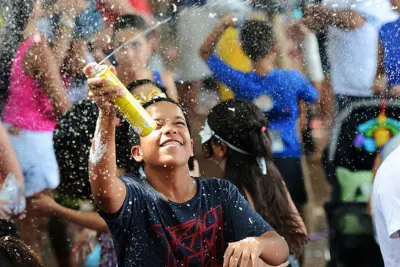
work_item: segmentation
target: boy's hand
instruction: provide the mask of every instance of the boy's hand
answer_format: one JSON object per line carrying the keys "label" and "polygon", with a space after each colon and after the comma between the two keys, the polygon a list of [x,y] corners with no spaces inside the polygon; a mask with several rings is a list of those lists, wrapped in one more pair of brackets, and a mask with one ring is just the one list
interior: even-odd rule
{"label": "boy's hand", "polygon": [[241,266],[239,267],[257,266],[258,260],[263,250],[263,242],[258,238],[253,237],[249,237],[237,242],[230,243],[224,255],[223,267],[234,267]]}
{"label": "boy's hand", "polygon": [[[113,100],[118,97],[123,97],[124,93],[123,88],[116,86],[108,86],[108,80],[104,78],[93,78],[93,73],[96,63],[91,63],[86,66],[83,71],[89,77],[88,82],[88,99],[94,101],[97,105],[102,113],[107,115],[111,115],[115,117],[116,109],[115,105]],[[111,71],[116,75],[116,71],[114,67],[110,67]]]}

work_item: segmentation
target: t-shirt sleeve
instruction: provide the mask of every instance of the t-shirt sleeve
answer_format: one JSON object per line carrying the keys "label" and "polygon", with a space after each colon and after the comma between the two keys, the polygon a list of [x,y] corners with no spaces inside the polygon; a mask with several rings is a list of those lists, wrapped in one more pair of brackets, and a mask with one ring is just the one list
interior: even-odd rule
{"label": "t-shirt sleeve", "polygon": [[227,192],[226,202],[227,201],[225,209],[227,209],[228,213],[228,224],[231,223],[226,230],[234,234],[233,240],[227,240],[228,242],[232,242],[241,240],[248,237],[255,237],[260,236],[266,232],[274,230],[257,212],[255,212],[239,191],[236,186],[231,183],[227,181],[224,183],[223,187],[227,188],[223,190]]}
{"label": "t-shirt sleeve", "polygon": [[294,80],[293,80],[295,84],[293,87],[298,88],[298,97],[302,100],[307,102],[314,103],[318,98],[318,92],[316,88],[303,76],[298,72],[294,72]]}
{"label": "t-shirt sleeve", "polygon": [[136,225],[136,223],[140,214],[141,207],[141,203],[143,203],[143,192],[138,185],[138,183],[130,178],[125,177],[121,177],[121,179],[124,183],[126,187],[126,196],[122,206],[119,211],[113,214],[106,213],[100,210],[99,211],[100,216],[106,221],[107,225],[111,232],[115,235],[124,234],[119,231],[123,231],[127,229],[133,229]]}
{"label": "t-shirt sleeve", "polygon": [[214,54],[210,56],[206,62],[208,66],[218,80],[225,84],[225,85],[231,89],[236,93],[240,90],[241,86],[244,82],[246,73],[242,72],[243,71],[236,70],[229,66],[219,57],[215,54]]}

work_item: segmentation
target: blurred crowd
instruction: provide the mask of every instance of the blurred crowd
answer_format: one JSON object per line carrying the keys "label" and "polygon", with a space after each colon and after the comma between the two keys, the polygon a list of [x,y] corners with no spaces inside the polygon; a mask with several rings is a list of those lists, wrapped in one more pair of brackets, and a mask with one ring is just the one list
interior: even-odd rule
{"label": "blurred crowd", "polygon": [[[49,251],[43,248],[43,235],[48,235],[58,266],[118,266],[112,236],[105,221],[99,216],[89,179],[89,153],[99,111],[92,99],[88,99],[88,80],[83,68],[90,63],[99,62],[115,67],[116,76],[143,106],[159,96],[168,97],[182,106],[190,122],[203,125],[202,129],[194,127],[191,134],[197,137],[195,147],[202,148],[190,157],[189,164],[192,177],[203,176],[215,163],[226,178],[236,185],[253,207],[289,243],[289,266],[301,266],[307,235],[304,207],[308,200],[302,158],[317,152],[313,132],[320,129],[333,144],[338,144],[335,133],[355,104],[377,101],[379,107],[400,97],[400,0],[325,0],[321,2],[258,0],[37,0],[0,0],[0,93],[2,121],[0,127],[0,237],[0,264],[6,266],[43,266]],[[374,159],[365,169],[372,172],[369,182],[355,176],[361,168],[347,168],[345,173],[336,170],[330,180],[333,188],[331,198],[338,203],[344,202],[340,181],[344,179],[360,179],[371,186],[363,202],[369,215],[379,213],[377,235],[382,253],[375,244],[366,250],[357,251],[358,245],[344,252],[334,248],[338,239],[330,238],[332,266],[383,266],[382,255],[386,266],[396,266],[400,258],[392,255],[393,249],[400,247],[388,232],[400,230],[390,223],[400,220],[392,214],[394,209],[399,215],[398,196],[379,201],[384,189],[372,188],[372,176],[389,153],[382,149],[394,139],[393,151],[398,146],[395,136],[395,132],[387,132],[382,142],[376,135],[371,148],[365,148]],[[128,137],[133,132],[126,120],[118,114],[115,138],[118,175],[135,172],[136,163],[130,152],[135,142]],[[252,162],[243,162],[235,153],[258,155]],[[344,151],[340,162],[351,161],[356,155]],[[253,141],[265,132],[269,138],[267,143]],[[400,109],[384,115],[395,119],[400,117]],[[381,180],[390,175],[382,172],[379,181],[387,186],[392,182]],[[374,255],[376,249],[378,257],[363,260],[363,253]],[[377,203],[370,212],[371,190]],[[318,156],[318,161],[327,162],[328,152]],[[265,158],[267,173],[259,160],[260,156]],[[354,194],[365,187],[358,187],[348,194]],[[378,117],[374,112],[368,119]],[[380,206],[393,204],[389,209]],[[270,180],[264,183],[259,177]]]}

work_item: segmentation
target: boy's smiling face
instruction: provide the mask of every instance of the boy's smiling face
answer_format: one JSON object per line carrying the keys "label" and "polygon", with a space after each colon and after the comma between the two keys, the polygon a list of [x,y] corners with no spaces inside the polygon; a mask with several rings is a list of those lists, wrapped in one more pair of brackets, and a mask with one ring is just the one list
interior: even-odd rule
{"label": "boy's smiling face", "polygon": [[161,102],[157,102],[148,107],[146,110],[157,123],[157,128],[150,134],[144,137],[140,137],[140,144],[136,146],[132,149],[132,154],[137,162],[145,162],[146,166],[151,166],[157,168],[161,167],[174,168],[187,165],[189,159],[193,154],[193,142],[191,139],[186,120],[182,111],[178,106],[173,103],[162,101]]}
{"label": "boy's smiling face", "polygon": [[150,44],[148,40],[144,35],[139,36],[137,35],[141,32],[130,28],[127,28],[116,31],[114,37],[114,43],[116,48],[122,45],[126,42],[137,36],[138,38],[132,42],[130,42],[123,46],[116,54],[116,60],[119,66],[126,68],[130,68],[135,69],[147,67],[147,63],[151,55],[151,48]]}

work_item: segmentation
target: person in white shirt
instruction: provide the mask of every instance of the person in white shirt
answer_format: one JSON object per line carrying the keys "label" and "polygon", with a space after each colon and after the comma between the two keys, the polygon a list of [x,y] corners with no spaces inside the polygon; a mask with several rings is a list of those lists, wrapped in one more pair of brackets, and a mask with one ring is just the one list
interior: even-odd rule
{"label": "person in white shirt", "polygon": [[341,111],[348,103],[373,96],[373,89],[374,78],[377,66],[378,40],[378,35],[380,27],[385,23],[396,20],[398,16],[391,8],[390,2],[386,0],[323,0],[322,4],[306,6],[304,17],[301,22],[313,30],[317,30],[319,27],[328,26],[327,45],[327,54],[330,66],[332,87],[336,99],[337,111]]}
{"label": "person in white shirt", "polygon": [[[397,148],[389,154],[383,159],[383,162],[380,166],[375,177],[372,193],[372,199],[371,203],[372,209],[372,216],[375,227],[377,238],[385,264],[385,267],[396,267],[400,266],[400,175],[400,166],[399,162],[400,154],[399,138],[394,137],[393,146],[388,144],[390,146]],[[389,146],[386,150],[393,150]]]}

